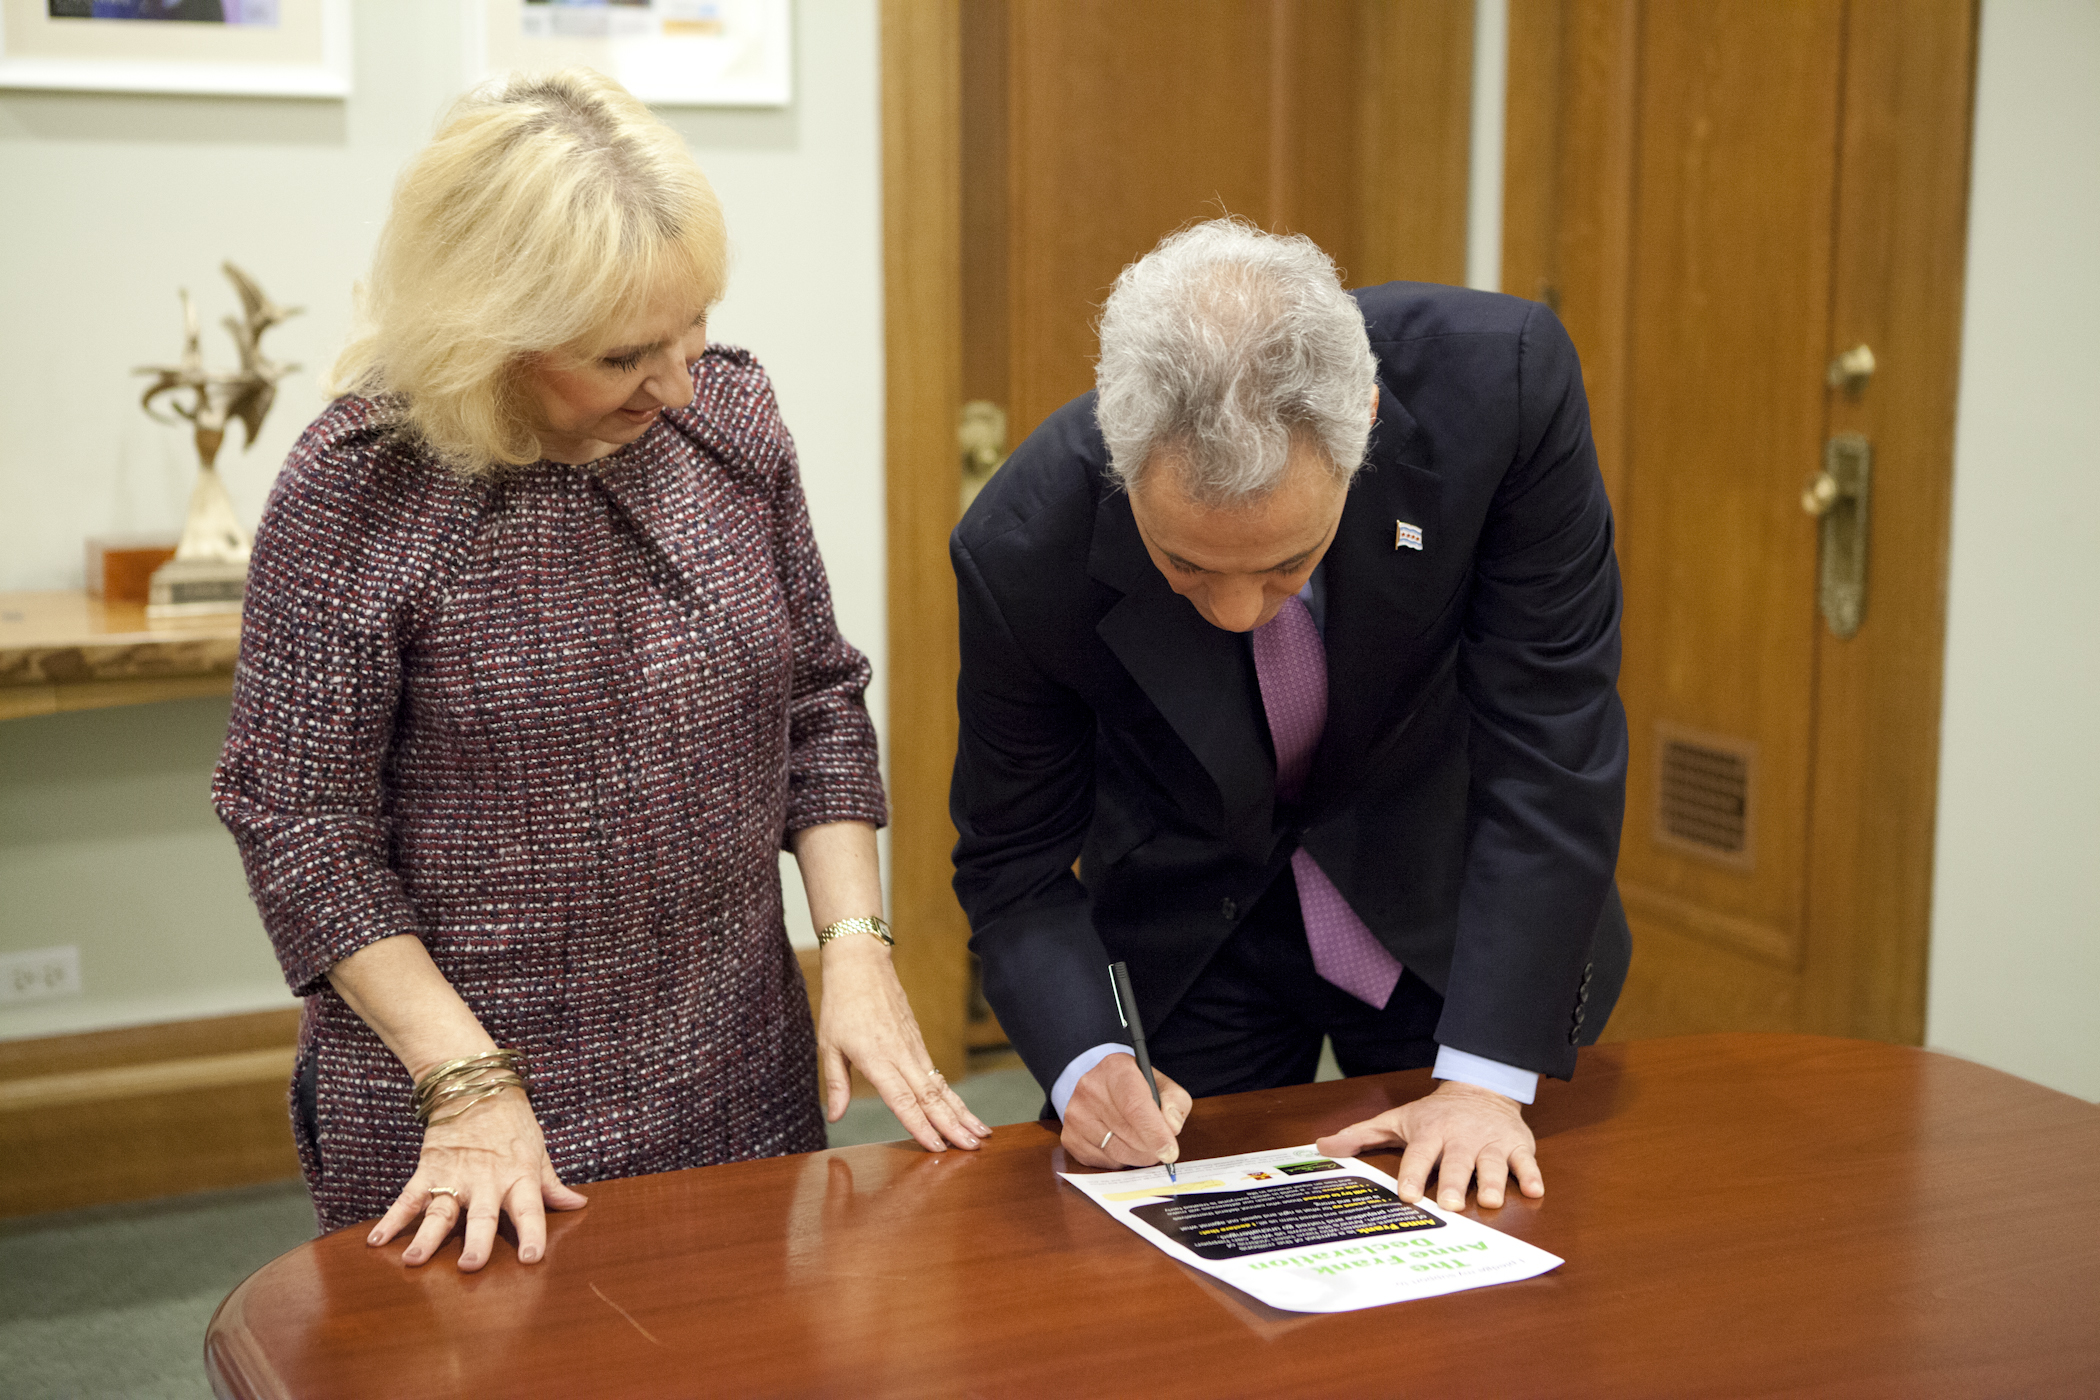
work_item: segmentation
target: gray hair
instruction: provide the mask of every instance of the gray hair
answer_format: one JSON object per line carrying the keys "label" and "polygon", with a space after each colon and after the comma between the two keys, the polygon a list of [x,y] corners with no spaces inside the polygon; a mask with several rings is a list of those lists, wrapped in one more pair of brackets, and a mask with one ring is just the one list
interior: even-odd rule
{"label": "gray hair", "polygon": [[1360,307],[1341,287],[1334,261],[1307,237],[1268,235],[1240,218],[1203,222],[1174,233],[1119,275],[1102,312],[1095,415],[1110,452],[1111,468],[1127,490],[1135,487],[1155,457],[1172,457],[1192,498],[1205,505],[1228,505],[1260,498],[1281,483],[1294,437],[1318,443],[1338,480],[1351,480],[1366,453],[1376,369]]}

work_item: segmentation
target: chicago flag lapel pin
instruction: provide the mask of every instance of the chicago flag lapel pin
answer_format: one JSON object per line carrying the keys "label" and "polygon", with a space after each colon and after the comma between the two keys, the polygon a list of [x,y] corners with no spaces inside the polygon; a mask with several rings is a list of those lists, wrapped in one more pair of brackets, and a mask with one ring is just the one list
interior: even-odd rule
{"label": "chicago flag lapel pin", "polygon": [[1423,533],[1421,527],[1404,521],[1396,520],[1395,550],[1409,548],[1419,552],[1423,550]]}

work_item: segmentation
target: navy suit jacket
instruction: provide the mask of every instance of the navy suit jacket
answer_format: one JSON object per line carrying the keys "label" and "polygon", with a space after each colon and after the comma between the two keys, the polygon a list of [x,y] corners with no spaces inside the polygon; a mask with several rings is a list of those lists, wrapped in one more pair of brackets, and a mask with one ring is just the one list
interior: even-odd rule
{"label": "navy suit jacket", "polygon": [[[970,919],[987,997],[1029,1068],[1047,1086],[1086,1047],[1126,1039],[1110,996],[1107,963],[1127,960],[1147,1025],[1158,1026],[1301,843],[1386,948],[1444,996],[1439,1043],[1563,1079],[1610,1013],[1630,958],[1630,938],[1612,881],[1622,818],[1627,735],[1617,691],[1620,597],[1610,509],[1597,468],[1577,356],[1557,318],[1539,303],[1461,289],[1397,282],[1358,292],[1378,366],[1378,421],[1324,565],[1329,718],[1301,800],[1282,804],[1248,638],[1207,624],[1152,565],[1113,477],[1088,394],[1050,416],[988,484],[950,539],[960,598],[960,737],[952,787],[957,893]],[[1420,549],[1395,546],[1401,524],[1420,528]]]}

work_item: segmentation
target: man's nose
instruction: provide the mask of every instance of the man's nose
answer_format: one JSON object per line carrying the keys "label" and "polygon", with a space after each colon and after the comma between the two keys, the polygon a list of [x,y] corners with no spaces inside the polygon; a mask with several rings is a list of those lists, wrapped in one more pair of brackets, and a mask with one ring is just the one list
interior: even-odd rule
{"label": "man's nose", "polygon": [[1264,591],[1258,579],[1220,580],[1211,587],[1209,600],[1213,617],[1218,625],[1228,631],[1241,632],[1252,630],[1259,623],[1264,603]]}

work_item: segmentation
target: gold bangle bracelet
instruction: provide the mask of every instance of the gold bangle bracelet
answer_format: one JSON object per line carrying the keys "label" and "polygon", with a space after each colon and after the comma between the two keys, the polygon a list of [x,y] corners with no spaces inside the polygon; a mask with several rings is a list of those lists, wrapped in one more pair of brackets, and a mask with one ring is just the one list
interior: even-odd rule
{"label": "gold bangle bracelet", "polygon": [[[463,1086],[443,1096],[432,1108],[431,1115],[424,1120],[426,1127],[436,1126],[457,1119],[484,1100],[494,1097],[509,1088],[524,1089],[524,1085],[515,1075],[499,1075],[478,1086]],[[435,1112],[437,1108],[448,1106],[456,1102],[459,1106],[451,1108],[449,1112]]]}
{"label": "gold bangle bracelet", "polygon": [[818,932],[818,940],[820,947],[838,937],[850,934],[865,934],[879,939],[885,946],[894,947],[894,940],[890,932],[890,926],[879,915],[846,919],[834,922]]}
{"label": "gold bangle bracelet", "polygon": [[509,1048],[446,1062],[432,1068],[416,1081],[412,1107],[418,1119],[427,1127],[453,1120],[480,1102],[514,1086],[530,1098],[530,1082],[523,1054]]}

